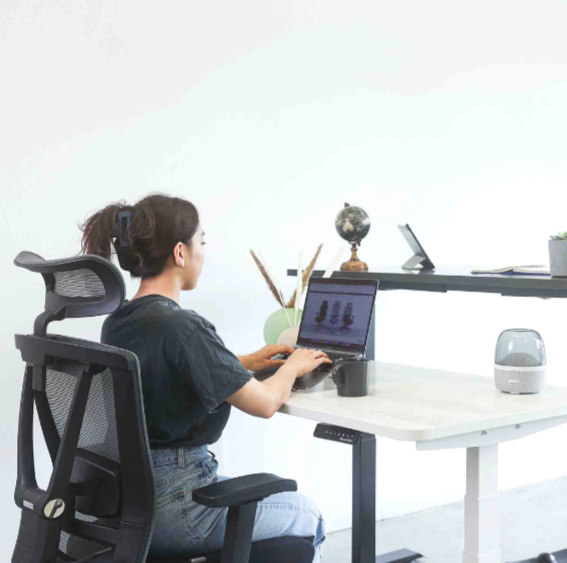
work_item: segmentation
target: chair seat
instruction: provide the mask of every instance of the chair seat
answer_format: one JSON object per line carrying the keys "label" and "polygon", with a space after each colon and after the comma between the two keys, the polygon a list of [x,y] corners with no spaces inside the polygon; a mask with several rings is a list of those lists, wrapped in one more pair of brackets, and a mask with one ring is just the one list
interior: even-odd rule
{"label": "chair seat", "polygon": [[[252,543],[249,563],[312,563],[314,556],[314,550],[312,538],[303,538],[287,536],[285,537],[275,538],[259,541]],[[221,559],[221,551],[206,554],[190,556],[170,558],[160,558],[148,557],[145,563],[219,563]]]}

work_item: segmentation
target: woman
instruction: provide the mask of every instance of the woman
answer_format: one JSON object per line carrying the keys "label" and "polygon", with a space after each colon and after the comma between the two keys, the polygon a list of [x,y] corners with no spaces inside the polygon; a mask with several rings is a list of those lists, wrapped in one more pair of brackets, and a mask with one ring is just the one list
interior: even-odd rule
{"label": "woman", "polygon": [[[287,345],[267,346],[252,354],[237,357],[225,347],[214,326],[194,311],[181,308],[179,304],[180,291],[190,291],[196,287],[204,262],[204,235],[195,206],[186,200],[161,194],[151,194],[132,207],[120,203],[110,205],[88,218],[83,226],[82,252],[110,259],[112,243],[122,269],[141,279],[139,291],[103,322],[101,341],[134,352],[140,361],[145,413],[156,483],[156,504],[155,525],[150,550],[152,556],[186,556],[222,549],[228,509],[205,508],[192,502],[192,490],[226,478],[217,475],[218,461],[206,448],[219,439],[228,420],[231,405],[254,416],[269,418],[288,400],[294,380],[330,360],[322,351],[294,350]],[[258,503],[253,541],[289,535],[314,538],[315,562],[320,560],[321,545],[325,537],[324,522],[314,502],[298,493],[279,493]],[[273,366],[281,366],[273,376],[262,383],[253,378],[248,370],[258,371]],[[269,360],[278,353],[291,354],[287,360]]]}

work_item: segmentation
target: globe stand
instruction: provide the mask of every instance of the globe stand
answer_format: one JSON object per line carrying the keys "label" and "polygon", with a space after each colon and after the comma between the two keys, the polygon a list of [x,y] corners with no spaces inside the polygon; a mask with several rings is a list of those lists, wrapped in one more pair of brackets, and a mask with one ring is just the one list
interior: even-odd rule
{"label": "globe stand", "polygon": [[361,261],[358,257],[357,252],[357,244],[360,245],[360,241],[352,243],[351,250],[351,255],[350,259],[342,264],[340,270],[343,271],[368,271],[368,267],[366,263]]}

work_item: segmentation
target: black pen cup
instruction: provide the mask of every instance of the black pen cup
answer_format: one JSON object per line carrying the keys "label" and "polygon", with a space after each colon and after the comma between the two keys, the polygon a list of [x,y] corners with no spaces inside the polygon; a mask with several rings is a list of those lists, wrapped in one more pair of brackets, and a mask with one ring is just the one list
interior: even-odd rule
{"label": "black pen cup", "polygon": [[333,372],[332,378],[337,388],[338,395],[346,397],[360,397],[369,395],[369,366],[370,360],[366,359],[360,359],[358,360],[340,360],[338,366]]}

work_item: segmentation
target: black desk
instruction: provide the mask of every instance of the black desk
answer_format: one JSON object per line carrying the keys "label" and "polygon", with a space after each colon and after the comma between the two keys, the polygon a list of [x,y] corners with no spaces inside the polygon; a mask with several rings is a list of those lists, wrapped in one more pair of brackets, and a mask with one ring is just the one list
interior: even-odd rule
{"label": "black desk", "polygon": [[[406,290],[445,293],[449,291],[459,291],[483,293],[495,293],[504,296],[550,298],[567,298],[567,279],[548,276],[535,276],[470,274],[472,267],[462,266],[437,267],[434,271],[408,271],[398,267],[387,267],[375,268],[367,272],[352,272],[334,271],[331,278],[348,278],[375,279],[379,281],[379,290]],[[359,432],[360,436],[353,450],[353,522],[352,559],[353,563],[408,563],[420,558],[420,554],[405,549],[375,558],[375,483],[376,475],[375,436]],[[366,353],[367,358],[375,360],[375,316],[373,313]],[[324,270],[315,270],[311,273],[314,278],[323,276]],[[297,276],[297,269],[287,269],[288,276]]]}
{"label": "black desk", "polygon": [[[433,271],[407,271],[399,267],[381,268],[366,272],[350,272],[334,271],[331,277],[336,278],[351,278],[374,279],[379,280],[379,290],[399,290],[430,291],[435,292],[460,291],[486,293],[498,293],[504,296],[538,297],[545,298],[567,298],[567,278],[560,278],[548,276],[488,275],[469,274],[472,268],[464,266],[451,266],[438,268]],[[311,277],[322,277],[324,270],[314,270]],[[297,270],[289,269],[286,273],[290,276],[297,276]]]}

